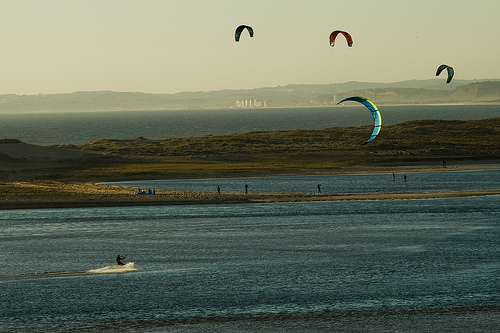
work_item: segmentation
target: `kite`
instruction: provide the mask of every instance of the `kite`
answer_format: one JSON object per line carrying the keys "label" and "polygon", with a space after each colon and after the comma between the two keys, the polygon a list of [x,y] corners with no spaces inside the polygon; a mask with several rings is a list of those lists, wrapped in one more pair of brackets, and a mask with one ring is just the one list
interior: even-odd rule
{"label": "kite", "polygon": [[340,32],[346,39],[349,47],[352,47],[353,42],[352,38],[348,32],[337,30],[331,33],[329,37],[330,45],[331,46],[333,47],[335,42],[336,37]]}
{"label": "kite", "polygon": [[244,29],[248,30],[250,37],[253,37],[254,33],[253,28],[249,26],[243,25],[241,25],[237,27],[235,33],[235,41],[238,42],[239,42],[240,36]]}
{"label": "kite", "polygon": [[438,67],[436,74],[436,76],[439,76],[441,72],[445,69],[447,69],[448,75],[448,77],[446,83],[449,83],[452,79],[454,75],[454,69],[451,67],[447,65],[443,64]]}
{"label": "kite", "polygon": [[375,104],[374,104],[369,100],[363,97],[349,97],[344,99],[337,103],[338,104],[342,103],[346,101],[355,101],[360,103],[366,106],[371,112],[374,119],[374,129],[371,136],[367,141],[362,144],[365,145],[370,142],[377,136],[380,131],[382,123],[381,116],[379,111]]}

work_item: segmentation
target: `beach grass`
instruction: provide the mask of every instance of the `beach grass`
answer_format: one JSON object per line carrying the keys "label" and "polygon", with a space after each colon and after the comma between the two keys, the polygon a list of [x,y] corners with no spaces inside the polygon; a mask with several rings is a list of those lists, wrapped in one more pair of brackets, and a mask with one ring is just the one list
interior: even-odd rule
{"label": "beach grass", "polygon": [[464,121],[444,121],[434,120],[414,121],[385,126],[377,138],[369,144],[361,145],[371,132],[371,126],[329,128],[320,130],[300,130],[238,133],[227,135],[209,135],[200,137],[172,138],[153,140],[142,137],[126,140],[101,139],[70,147],[79,150],[100,154],[101,158],[95,165],[82,168],[80,176],[86,178],[129,178],[136,179],[141,177],[196,178],[250,175],[328,173],[374,171],[403,166],[420,165],[440,166],[445,159],[450,166],[460,162],[500,161],[500,118],[484,120]]}

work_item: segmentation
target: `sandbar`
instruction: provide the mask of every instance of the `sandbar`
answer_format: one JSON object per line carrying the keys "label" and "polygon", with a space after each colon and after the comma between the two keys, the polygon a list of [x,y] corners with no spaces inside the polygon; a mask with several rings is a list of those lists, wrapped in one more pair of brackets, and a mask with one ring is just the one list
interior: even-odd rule
{"label": "sandbar", "polygon": [[428,199],[475,196],[498,195],[500,190],[460,191],[413,193],[342,194],[276,193],[227,193],[156,190],[155,195],[136,195],[133,188],[110,185],[90,183],[67,183],[56,181],[33,181],[0,184],[3,189],[0,193],[0,210],[13,209],[69,208],[92,207],[150,206],[169,205],[224,204],[239,204],[285,202],[337,201],[356,200],[395,200]]}

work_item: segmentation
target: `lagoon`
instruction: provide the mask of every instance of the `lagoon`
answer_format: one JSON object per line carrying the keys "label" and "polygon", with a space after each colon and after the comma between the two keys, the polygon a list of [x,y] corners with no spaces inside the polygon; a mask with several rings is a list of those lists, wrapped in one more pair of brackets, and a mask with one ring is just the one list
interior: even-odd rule
{"label": "lagoon", "polygon": [[[500,189],[500,165],[493,164],[488,166],[497,169],[492,169],[468,171],[453,171],[453,165],[448,164],[448,168],[443,168],[441,172],[417,172],[397,173],[393,176],[389,173],[317,175],[299,176],[242,177],[224,178],[192,179],[154,180],[110,182],[104,184],[126,186],[146,189],[151,188],[169,190],[204,192],[215,192],[218,185],[222,192],[244,192],[245,184],[249,184],[248,191],[252,193],[317,193],[317,184],[321,184],[321,194],[336,194],[411,193],[489,190]],[[407,180],[403,180],[405,175]]]}

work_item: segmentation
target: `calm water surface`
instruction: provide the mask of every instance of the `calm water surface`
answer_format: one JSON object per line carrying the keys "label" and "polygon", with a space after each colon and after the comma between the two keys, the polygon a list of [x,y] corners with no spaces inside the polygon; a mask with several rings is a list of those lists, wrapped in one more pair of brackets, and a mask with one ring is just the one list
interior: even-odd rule
{"label": "calm water surface", "polygon": [[[321,184],[321,194],[347,194],[370,193],[408,193],[439,192],[469,190],[491,190],[500,189],[500,165],[490,165],[498,169],[470,171],[447,171],[444,167],[442,172],[426,172],[396,173],[393,179],[393,174],[347,174],[300,176],[247,177],[197,179],[167,180],[152,180],[117,182],[106,183],[124,186],[130,186],[145,189],[151,188],[171,190],[197,191],[202,192],[215,192],[218,184],[223,192],[243,192],[247,183],[249,192],[258,193],[313,193],[317,192],[317,184]],[[403,181],[405,174],[407,180]]]}

